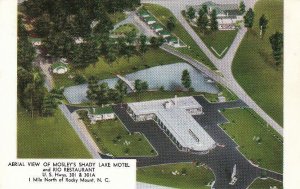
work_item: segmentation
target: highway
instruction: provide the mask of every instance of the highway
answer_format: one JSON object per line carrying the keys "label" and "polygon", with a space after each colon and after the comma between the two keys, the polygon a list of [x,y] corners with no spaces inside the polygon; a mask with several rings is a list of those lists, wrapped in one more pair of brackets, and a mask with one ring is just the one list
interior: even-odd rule
{"label": "highway", "polygon": [[[186,5],[198,5],[207,0],[188,0],[184,3],[180,0],[142,0],[142,3],[151,3],[158,4],[165,7],[169,9],[183,26],[199,47],[206,55],[217,68],[223,76],[222,78],[212,71],[203,66],[200,67],[195,65],[200,63],[191,58],[176,51],[174,49],[163,46],[162,49],[166,50],[171,53],[185,60],[192,65],[209,76],[213,76],[211,78],[227,87],[233,92],[251,108],[261,117],[277,132],[283,137],[283,128],[266,113],[244,90],[235,79],[232,73],[232,65],[234,57],[237,51],[239,46],[247,31],[247,29],[243,27],[239,31],[228,51],[222,59],[218,59],[207,47],[204,43],[191,27],[182,15],[181,11],[186,8]],[[246,8],[254,7],[256,0],[245,0]],[[227,3],[236,3],[235,0],[217,0],[214,2]]]}

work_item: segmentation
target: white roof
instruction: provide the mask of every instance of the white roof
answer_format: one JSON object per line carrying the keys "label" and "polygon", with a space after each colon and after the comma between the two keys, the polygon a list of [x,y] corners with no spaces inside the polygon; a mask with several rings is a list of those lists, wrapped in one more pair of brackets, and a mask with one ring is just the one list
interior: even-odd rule
{"label": "white roof", "polygon": [[175,101],[177,101],[177,105],[176,108],[190,109],[191,108],[201,108],[202,106],[192,97],[178,97],[176,98],[159,100],[147,101],[141,102],[129,103],[128,105],[131,109],[136,115],[140,115],[154,113],[159,110],[161,109],[165,109],[164,105],[166,102],[170,102],[172,105],[173,108],[175,105]]}
{"label": "white roof", "polygon": [[[203,151],[211,149],[215,147],[215,142],[206,132],[192,116],[185,110],[190,109],[199,108],[203,107],[192,97],[182,97],[178,98],[159,100],[149,101],[143,102],[131,103],[127,104],[136,115],[155,114],[163,123],[167,127],[170,132],[182,146],[197,151]],[[165,103],[169,103],[172,105],[168,108],[164,107]]]}
{"label": "white roof", "polygon": [[204,151],[215,148],[215,143],[214,141],[186,110],[182,109],[178,109],[174,108],[176,109],[171,109],[159,110],[157,114],[156,114],[159,119],[163,122],[170,132],[183,147],[186,147],[193,150],[200,151]]}

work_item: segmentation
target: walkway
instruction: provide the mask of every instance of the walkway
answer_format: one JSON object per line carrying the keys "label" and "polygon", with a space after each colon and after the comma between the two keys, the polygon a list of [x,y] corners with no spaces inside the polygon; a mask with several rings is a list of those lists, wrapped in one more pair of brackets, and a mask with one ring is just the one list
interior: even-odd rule
{"label": "walkway", "polygon": [[[225,86],[231,90],[261,117],[275,130],[283,137],[283,128],[258,106],[254,100],[250,97],[238,83],[235,79],[232,73],[231,69],[234,57],[242,40],[248,30],[245,28],[240,29],[237,35],[229,49],[226,54],[222,59],[218,59],[207,47],[205,44],[195,32],[188,23],[182,15],[181,11],[186,8],[186,5],[198,5],[207,0],[189,0],[184,3],[180,0],[142,0],[142,3],[152,3],[161,5],[171,10],[174,15],[183,26],[199,47],[219,70],[223,76],[222,78],[216,76],[210,77]],[[168,49],[167,52],[173,51],[172,55],[173,54],[180,57],[187,61],[187,55],[180,54],[173,49]],[[246,8],[254,7],[256,0],[245,0]],[[220,3],[236,3],[236,0],[215,0],[215,2]],[[214,75],[211,70],[206,70],[206,68],[202,66],[201,71],[205,70],[205,73],[209,76]],[[191,64],[195,64],[200,63],[190,58],[188,62]],[[163,47],[164,51],[167,48]],[[194,65],[195,68],[200,68]]]}
{"label": "walkway", "polygon": [[120,75],[116,75],[118,78],[125,82],[127,86],[129,86],[130,89],[134,92],[136,92],[135,85],[134,86],[134,81],[130,81],[124,77]]}

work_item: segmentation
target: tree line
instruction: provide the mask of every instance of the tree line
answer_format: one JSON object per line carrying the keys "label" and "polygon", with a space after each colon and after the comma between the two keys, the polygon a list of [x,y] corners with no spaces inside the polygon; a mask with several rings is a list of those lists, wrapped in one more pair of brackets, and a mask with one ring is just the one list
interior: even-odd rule
{"label": "tree line", "polygon": [[[210,12],[209,13],[207,5],[203,5],[198,11],[198,16],[196,22],[200,32],[205,35],[206,34],[207,34],[210,32],[214,32],[218,30],[217,13],[215,9],[214,9]],[[186,13],[187,18],[191,20],[195,19],[196,17],[196,11],[193,7],[189,7]]]}
{"label": "tree line", "polygon": [[19,14],[18,25],[18,29],[17,44],[18,48],[17,53],[18,58],[17,61],[17,93],[18,101],[22,107],[30,113],[31,117],[38,116],[49,116],[53,115],[61,99],[63,99],[62,90],[54,89],[50,93],[45,90],[44,85],[44,79],[43,75],[37,67],[33,63],[35,56],[35,50],[32,45],[28,38],[28,34],[25,28],[20,15]]}
{"label": "tree line", "polygon": [[[109,103],[122,103],[124,99],[128,92],[128,88],[125,82],[119,79],[115,85],[114,88],[110,88],[107,82],[103,82],[99,84],[97,77],[93,76],[91,76],[88,80],[88,85],[87,96],[86,96],[90,101],[93,107],[94,106],[96,105],[101,106],[105,105]],[[139,93],[148,90],[149,87],[147,82],[138,79],[134,81],[134,86],[135,88],[137,93]]]}
{"label": "tree line", "polygon": [[[91,64],[95,64],[101,55],[110,63],[114,62],[119,56],[125,56],[128,60],[135,54],[139,54],[142,58],[147,50],[146,42],[148,39],[143,35],[138,38],[135,32],[129,32],[126,36],[119,39],[110,39],[110,32],[113,28],[113,24],[109,17],[110,14],[120,11],[133,9],[140,4],[140,0],[128,0],[124,1],[110,0],[75,0],[71,1],[65,0],[58,0],[54,1],[48,0],[28,0],[22,3],[23,11],[33,23],[33,32],[38,37],[43,38],[43,55],[49,55],[55,58],[67,58],[74,67],[86,67]],[[162,39],[156,38],[149,39],[153,47],[157,47],[163,43]],[[75,43],[80,38],[82,42]]]}

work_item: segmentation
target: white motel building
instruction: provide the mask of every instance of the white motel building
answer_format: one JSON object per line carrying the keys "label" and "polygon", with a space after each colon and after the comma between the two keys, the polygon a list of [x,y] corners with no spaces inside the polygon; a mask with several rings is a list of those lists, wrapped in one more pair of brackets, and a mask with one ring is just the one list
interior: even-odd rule
{"label": "white motel building", "polygon": [[198,152],[205,153],[212,149],[216,147],[216,143],[210,136],[199,124],[191,115],[199,115],[203,114],[202,107],[193,97],[178,97],[174,96],[176,97],[172,99],[167,99],[150,101],[130,103],[128,105],[127,111],[134,121],[139,121],[154,120],[160,128],[171,140],[180,150],[187,152]]}

